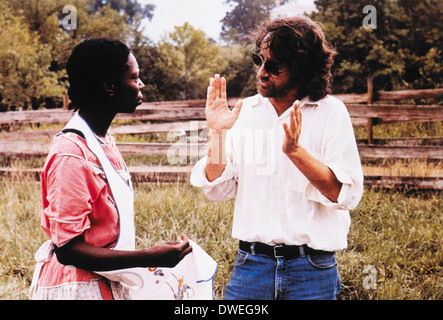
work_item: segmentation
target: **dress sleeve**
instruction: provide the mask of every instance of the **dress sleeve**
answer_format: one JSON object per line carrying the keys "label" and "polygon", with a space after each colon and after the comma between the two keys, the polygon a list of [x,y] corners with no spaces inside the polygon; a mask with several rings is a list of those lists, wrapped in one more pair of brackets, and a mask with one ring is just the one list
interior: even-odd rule
{"label": "dress sleeve", "polygon": [[92,210],[92,205],[103,187],[98,184],[100,180],[94,179],[93,174],[85,159],[74,155],[55,155],[46,165],[42,175],[42,187],[43,205],[42,226],[45,232],[55,245],[61,246],[70,240],[80,235],[92,225],[89,216]]}

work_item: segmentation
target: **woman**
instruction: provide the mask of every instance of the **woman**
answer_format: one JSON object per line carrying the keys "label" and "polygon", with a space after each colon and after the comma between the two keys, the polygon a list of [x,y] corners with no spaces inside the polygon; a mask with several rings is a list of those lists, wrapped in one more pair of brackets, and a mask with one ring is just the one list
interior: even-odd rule
{"label": "woman", "polygon": [[101,275],[108,271],[136,267],[173,267],[192,250],[187,238],[183,236],[181,242],[165,242],[147,249],[135,251],[135,237],[133,221],[133,195],[130,177],[123,159],[117,149],[114,138],[106,131],[117,113],[133,113],[142,100],[141,89],[145,86],[139,78],[139,68],[135,58],[126,45],[119,41],[102,38],[85,40],[75,48],[67,63],[67,70],[70,84],[69,95],[74,110],[78,111],[62,132],[55,136],[42,173],[42,192],[43,206],[41,226],[50,240],[37,252],[40,262],[34,276],[36,284],[33,299],[129,299],[129,291],[118,282],[109,280]]}

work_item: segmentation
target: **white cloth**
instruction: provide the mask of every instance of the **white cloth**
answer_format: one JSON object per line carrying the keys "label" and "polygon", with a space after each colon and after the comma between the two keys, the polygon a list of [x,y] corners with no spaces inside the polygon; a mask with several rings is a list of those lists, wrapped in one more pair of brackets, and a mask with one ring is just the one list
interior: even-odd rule
{"label": "white cloth", "polygon": [[205,170],[207,158],[203,158],[194,166],[191,176],[191,182],[194,186],[201,187],[209,199],[216,201],[223,201],[236,197],[232,235],[239,240],[272,244],[283,243],[289,245],[307,245],[315,249],[330,251],[340,250],[346,247],[350,221],[349,211],[357,205],[363,193],[363,173],[350,117],[344,104],[332,96],[313,102],[306,98],[301,101],[302,121],[302,129],[299,142],[309,153],[329,167],[343,184],[337,203],[333,203],[317,190],[295,166],[283,152],[284,130],[282,126],[284,122],[289,123],[290,107],[279,118],[269,99],[258,95],[245,99],[238,119],[226,136],[226,147],[227,165],[221,177],[211,182],[206,179]]}
{"label": "white cloth", "polygon": [[54,246],[51,240],[48,240],[42,244],[37,251],[34,256],[36,262],[36,266],[34,270],[33,276],[30,289],[30,293],[31,297],[32,295],[35,291],[37,284],[39,276],[40,276],[41,270],[44,264],[50,261],[51,258],[54,250]]}
{"label": "white cloth", "polygon": [[107,278],[114,281],[118,281],[130,289],[131,298],[135,300],[209,300],[213,299],[213,281],[217,268],[217,263],[199,246],[194,241],[189,240],[192,247],[192,252],[186,256],[180,263],[173,268],[133,268],[111,271],[106,273]]}

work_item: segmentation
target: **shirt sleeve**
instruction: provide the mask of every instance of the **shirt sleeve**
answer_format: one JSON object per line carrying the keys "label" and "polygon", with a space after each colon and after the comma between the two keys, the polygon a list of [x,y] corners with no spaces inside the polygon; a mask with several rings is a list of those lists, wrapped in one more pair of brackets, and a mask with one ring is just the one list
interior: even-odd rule
{"label": "shirt sleeve", "polygon": [[235,178],[235,173],[232,162],[228,161],[226,165],[225,169],[221,176],[211,182],[206,177],[205,169],[207,161],[207,157],[206,156],[197,162],[192,171],[190,179],[192,186],[200,187],[208,198],[213,201],[222,201],[231,199],[235,197],[237,189],[237,182]]}
{"label": "shirt sleeve", "polygon": [[331,201],[310,183],[308,185],[306,189],[306,194],[308,199],[314,201],[319,202],[324,206],[339,210],[349,210],[353,209],[358,205],[363,193],[363,174],[359,154],[351,121],[344,104],[341,108],[337,108],[336,112],[331,113],[332,117],[329,119],[327,127],[324,133],[323,141],[325,142],[323,148],[323,163],[329,167],[334,173],[338,180],[343,184],[336,203]]}
{"label": "shirt sleeve", "polygon": [[46,185],[42,188],[46,190],[43,196],[43,206],[42,227],[55,245],[61,246],[70,240],[80,235],[86,230],[90,228],[91,224],[89,215],[92,210],[92,205],[103,186],[96,185],[99,180],[92,178],[93,174],[86,161],[80,157],[65,155],[56,155],[49,163],[44,173],[46,177],[41,181]]}

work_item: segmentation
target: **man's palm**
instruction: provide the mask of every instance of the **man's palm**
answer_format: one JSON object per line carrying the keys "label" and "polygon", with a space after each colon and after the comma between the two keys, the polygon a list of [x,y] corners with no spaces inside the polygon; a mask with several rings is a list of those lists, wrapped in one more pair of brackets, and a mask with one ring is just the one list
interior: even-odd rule
{"label": "man's palm", "polygon": [[210,84],[208,90],[206,108],[206,118],[209,128],[218,132],[232,128],[238,117],[241,109],[242,101],[239,100],[231,111],[228,106],[226,94],[226,80],[217,75],[210,80]]}

